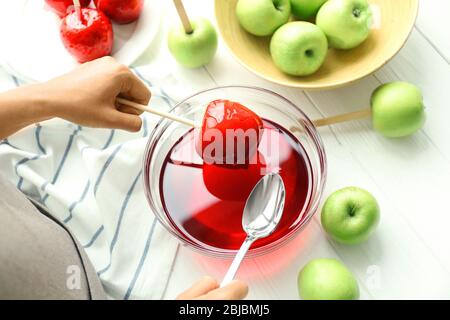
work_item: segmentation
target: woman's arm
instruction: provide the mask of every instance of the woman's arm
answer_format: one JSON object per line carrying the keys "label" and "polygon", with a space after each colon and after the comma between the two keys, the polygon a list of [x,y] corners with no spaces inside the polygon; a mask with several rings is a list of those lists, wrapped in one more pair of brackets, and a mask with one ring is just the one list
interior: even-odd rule
{"label": "woman's arm", "polygon": [[56,117],[62,118],[84,126],[122,129],[130,131],[139,131],[142,123],[137,110],[123,105],[118,105],[115,101],[118,96],[143,104],[148,104],[151,94],[147,87],[127,68],[108,56],[85,64],[70,73],[45,83],[24,86],[4,93],[0,93],[0,140],[31,124]]}
{"label": "woman's arm", "polygon": [[45,120],[50,119],[52,116],[46,104],[45,99],[42,99],[37,85],[30,85],[12,90],[4,93],[0,93],[0,139],[6,138],[17,131],[31,124]]}

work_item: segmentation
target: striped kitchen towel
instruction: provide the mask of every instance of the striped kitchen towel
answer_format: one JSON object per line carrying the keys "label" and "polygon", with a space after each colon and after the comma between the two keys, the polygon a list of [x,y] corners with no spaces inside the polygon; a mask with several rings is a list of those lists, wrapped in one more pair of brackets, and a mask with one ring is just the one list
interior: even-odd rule
{"label": "striped kitchen towel", "polygon": [[[129,133],[117,130],[95,129],[83,127],[58,119],[47,121],[27,128],[5,140],[0,142],[0,171],[25,194],[46,206],[51,214],[66,225],[84,247],[98,274],[108,296],[115,299],[160,299],[164,294],[178,247],[177,241],[158,223],[146,202],[142,180],[142,159],[148,135],[158,118],[148,114],[143,114],[143,127],[139,133]],[[175,103],[163,90],[152,90],[153,94],[152,107],[168,109]]]}

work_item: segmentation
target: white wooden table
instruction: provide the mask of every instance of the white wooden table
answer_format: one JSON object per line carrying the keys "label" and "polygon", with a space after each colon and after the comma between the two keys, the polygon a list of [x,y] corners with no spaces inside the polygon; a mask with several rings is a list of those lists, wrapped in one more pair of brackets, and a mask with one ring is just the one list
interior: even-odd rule
{"label": "white wooden table", "polygon": [[[238,84],[260,86],[276,91],[297,103],[312,118],[334,115],[367,107],[371,92],[381,83],[398,80],[412,81],[422,89],[426,100],[428,119],[423,130],[411,137],[395,140],[383,138],[372,130],[370,120],[348,123],[320,129],[328,156],[329,170],[325,196],[340,188],[353,185],[367,189],[375,195],[381,207],[382,220],[377,232],[367,243],[357,246],[339,245],[328,239],[321,228],[318,214],[302,233],[284,250],[253,260],[247,260],[237,277],[250,283],[250,299],[298,299],[296,279],[298,271],[312,258],[329,257],[340,259],[354,272],[359,281],[362,299],[434,298],[450,300],[450,55],[449,20],[450,0],[421,0],[418,21],[406,46],[395,58],[378,72],[348,87],[331,91],[311,92],[279,86],[258,78],[235,61],[221,40],[215,60],[207,67],[195,70],[187,70],[175,65],[171,70],[179,80],[194,88],[199,89],[222,85]],[[164,298],[171,299],[206,273],[221,279],[229,263],[200,256],[186,248],[180,246]],[[167,26],[177,21],[171,1],[164,1],[168,11],[165,21],[165,27],[153,47],[140,63],[168,55],[165,34]],[[185,0],[190,16],[204,16],[214,22],[213,0]],[[0,74],[1,90],[15,87],[3,70]],[[161,71],[168,68],[160,64]]]}
{"label": "white wooden table", "polygon": [[[325,195],[345,186],[354,185],[362,187],[373,193],[380,202],[382,221],[376,233],[366,244],[355,246],[338,245],[327,238],[322,230],[318,214],[299,237],[290,244],[288,249],[254,260],[249,260],[237,277],[249,282],[251,299],[298,299],[296,280],[298,271],[312,258],[331,257],[342,260],[357,276],[360,286],[362,299],[436,298],[450,299],[450,68],[450,18],[450,2],[446,0],[421,0],[418,20],[410,38],[403,50],[389,63],[378,72],[350,86],[338,90],[311,92],[274,85],[255,76],[235,61],[221,40],[215,60],[205,68],[194,71],[178,71],[190,82],[204,88],[217,85],[244,84],[269,88],[296,102],[312,118],[335,115],[367,106],[371,92],[381,83],[398,80],[410,81],[422,89],[425,97],[428,117],[425,127],[417,134],[409,138],[394,140],[383,138],[371,129],[370,120],[350,123],[320,129],[328,156],[329,172]],[[202,257],[182,246],[178,253],[165,297],[171,299],[204,274],[210,274],[219,278],[223,275],[228,263]],[[187,10],[193,15],[205,16],[214,22],[213,1],[186,1]],[[174,10],[169,8],[173,18]]]}

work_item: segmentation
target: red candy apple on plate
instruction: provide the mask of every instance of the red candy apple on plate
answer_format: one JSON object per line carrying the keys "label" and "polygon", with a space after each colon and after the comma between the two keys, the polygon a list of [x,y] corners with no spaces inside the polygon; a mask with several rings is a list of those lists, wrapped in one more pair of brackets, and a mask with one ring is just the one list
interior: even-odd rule
{"label": "red candy apple on plate", "polygon": [[143,9],[144,5],[144,0],[94,0],[97,9],[103,12],[111,19],[115,22],[121,24],[125,24],[130,23],[138,19]]}
{"label": "red candy apple on plate", "polygon": [[[0,54],[2,62],[9,72],[25,82],[43,82],[62,75],[71,71],[79,65],[78,57],[73,57],[61,40],[61,33],[60,26],[62,22],[60,16],[55,13],[56,9],[52,4],[60,3],[55,0],[16,0],[12,1],[2,1],[2,7],[0,11],[0,30],[14,30],[14,32],[0,32],[0,43],[8,43],[8,46],[1,46]],[[102,45],[96,47],[90,52],[84,49],[83,59],[87,56],[95,57],[100,53],[110,55],[123,65],[130,66],[145,52],[158,33],[160,26],[160,20],[163,16],[162,11],[161,1],[147,0],[144,4],[140,17],[131,25],[114,25],[114,43],[110,52],[107,37],[101,38]],[[73,2],[69,1],[69,13],[72,12]],[[80,28],[73,26],[67,29],[75,31]],[[85,5],[88,0],[80,0],[80,5]],[[89,7],[95,7],[93,0]],[[161,72],[167,71],[161,67]]]}
{"label": "red candy apple on plate", "polygon": [[110,54],[113,46],[113,32],[110,20],[101,12],[95,9],[87,8],[82,8],[80,16],[76,10],[67,15],[62,21],[60,31],[61,38],[66,49],[81,63],[93,60]]}
{"label": "red candy apple on plate", "polygon": [[[71,7],[73,10],[73,0],[45,0],[47,4],[51,7],[56,14],[62,18],[68,14]],[[80,0],[81,7],[88,7],[91,1],[92,0]]]}

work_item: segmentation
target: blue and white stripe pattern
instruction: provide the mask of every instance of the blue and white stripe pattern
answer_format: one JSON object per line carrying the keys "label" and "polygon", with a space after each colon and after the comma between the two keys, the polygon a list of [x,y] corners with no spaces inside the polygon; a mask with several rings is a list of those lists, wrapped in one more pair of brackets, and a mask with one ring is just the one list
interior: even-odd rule
{"label": "blue and white stripe pattern", "polygon": [[[46,206],[52,215],[65,224],[84,247],[100,278],[109,297],[119,299],[131,299],[136,298],[157,299],[162,298],[176,253],[178,244],[157,222],[147,204],[143,193],[142,174],[142,159],[147,137],[158,118],[144,113],[142,130],[138,133],[129,133],[118,130],[94,129],[81,127],[59,119],[55,119],[32,126],[7,139],[0,142],[0,171],[23,192]],[[152,101],[152,106],[168,109],[175,103],[164,90],[154,90]],[[5,90],[21,84],[18,79],[7,74],[0,68],[0,90]],[[144,78],[139,70],[133,69],[150,87],[153,81]]]}

